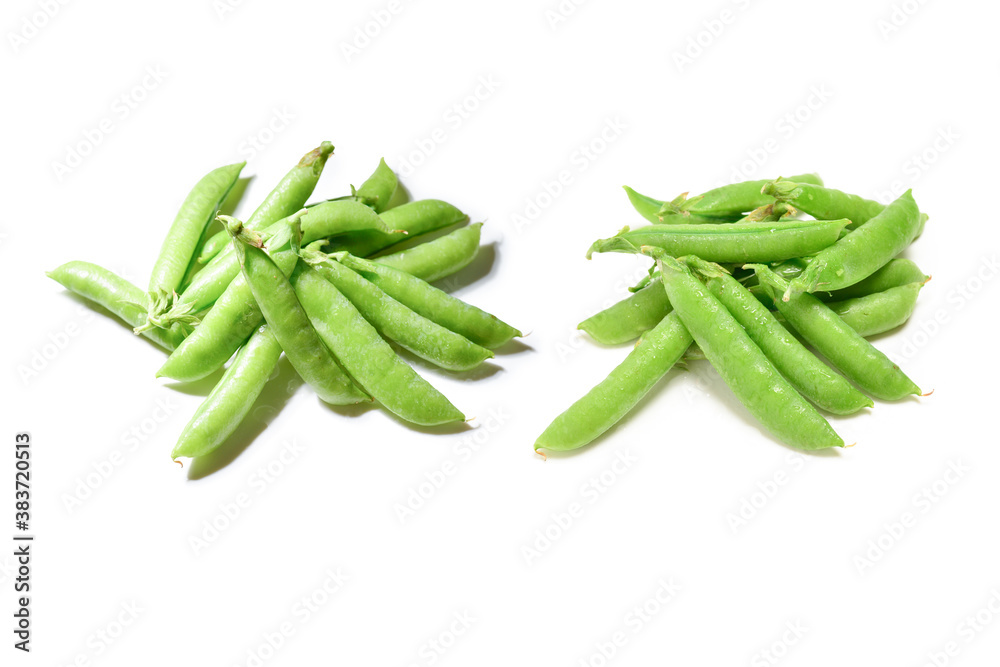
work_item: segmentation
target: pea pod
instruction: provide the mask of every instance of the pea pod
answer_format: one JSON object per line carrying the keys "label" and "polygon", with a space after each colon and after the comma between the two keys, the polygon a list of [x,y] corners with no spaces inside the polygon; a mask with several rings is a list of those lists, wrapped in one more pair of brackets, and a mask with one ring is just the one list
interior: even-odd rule
{"label": "pea pod", "polygon": [[334,244],[335,249],[347,251],[357,256],[367,257],[407,239],[468,221],[468,216],[450,204],[439,200],[429,199],[407,203],[384,211],[380,217],[391,230],[399,230],[389,234],[377,231],[362,231],[341,240]]}
{"label": "pea pod", "polygon": [[684,264],[653,249],[661,272],[664,288],[679,317],[702,351],[737,397],[758,420],[779,439],[792,446],[808,450],[843,446],[843,442],[827,422],[781,375],[728,311],[689,270]]}
{"label": "pea pod", "polygon": [[[246,221],[244,227],[250,230],[260,230],[302,208],[312,193],[321,175],[327,159],[334,152],[334,146],[325,140],[321,145],[304,155],[296,166],[287,173]],[[213,236],[203,246],[197,262],[207,263],[221,253],[231,253],[228,234],[223,230]]]}
{"label": "pea pod", "polygon": [[687,212],[681,212],[665,215],[664,211],[669,209],[672,204],[642,194],[627,186],[623,186],[630,202],[635,210],[645,219],[655,224],[676,224],[681,223],[690,224],[711,223],[734,222],[739,219],[740,215],[717,216],[694,214]]}
{"label": "pea pod", "polygon": [[292,275],[291,281],[299,300],[319,335],[355,381],[387,409],[407,421],[421,425],[436,425],[461,421],[466,418],[454,405],[403,361],[398,356],[350,302],[336,287],[307,265],[301,263]]}
{"label": "pea pod", "polygon": [[377,213],[380,213],[388,208],[391,198],[398,185],[397,175],[389,168],[384,159],[380,159],[380,163],[373,173],[353,194],[361,199]]}
{"label": "pea pod", "polygon": [[[146,295],[141,289],[110,271],[92,263],[79,261],[70,261],[45,274],[71,291],[101,306],[132,327],[139,328],[146,322],[147,314],[145,307]],[[176,324],[167,329],[153,328],[142,330],[141,334],[166,350],[173,350],[182,343],[185,337],[184,327],[180,324]]]}
{"label": "pea pod", "polygon": [[802,181],[799,176],[764,183],[761,191],[763,195],[775,197],[779,201],[785,202],[806,213],[820,219],[848,218],[852,221],[847,228],[853,231],[883,211],[885,206],[878,202],[834,189],[823,187],[823,183],[809,183]]}
{"label": "pea pod", "polygon": [[534,448],[558,451],[577,449],[591,442],[624,417],[673,366],[690,346],[692,338],[676,313],[670,313],[645,335],[622,362],[600,383],[556,418],[535,441]]}
{"label": "pea pod", "polygon": [[809,293],[792,293],[788,301],[781,296],[788,288],[787,283],[764,266],[757,265],[752,267],[757,273],[760,283],[766,290],[779,311],[799,334],[846,376],[868,394],[883,400],[896,400],[911,394],[921,394],[920,389],[890,360],[843,320],[825,304]]}
{"label": "pea pod", "polygon": [[477,223],[458,229],[444,236],[395,253],[378,257],[372,261],[403,271],[428,282],[432,282],[457,272],[472,262],[478,253],[482,223]]}
{"label": "pea pod", "polygon": [[[817,252],[835,243],[849,220],[797,220],[784,222],[683,225],[654,225],[630,230],[627,226],[614,237],[595,242],[588,251],[588,259],[595,252],[636,252],[640,246],[652,246],[662,249],[670,256],[696,255],[706,260],[720,263],[757,261],[764,262],[779,261]],[[745,260],[754,256],[759,260]]]}
{"label": "pea pod", "polygon": [[639,291],[581,322],[578,326],[595,340],[606,345],[616,345],[633,340],[654,327],[672,310],[658,275]]}
{"label": "pea pod", "polygon": [[866,295],[828,303],[828,307],[861,336],[870,337],[893,329],[905,323],[911,316],[915,308],[918,295],[924,283],[914,282]]}
{"label": "pea pod", "polygon": [[245,418],[273,373],[283,350],[266,325],[261,325],[240,350],[233,362],[184,428],[172,452],[172,458],[204,456],[215,450],[227,440]]}

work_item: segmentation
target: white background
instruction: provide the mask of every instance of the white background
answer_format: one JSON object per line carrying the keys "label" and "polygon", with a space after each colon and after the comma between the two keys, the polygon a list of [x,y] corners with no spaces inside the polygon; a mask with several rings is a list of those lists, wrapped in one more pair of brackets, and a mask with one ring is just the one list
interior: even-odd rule
{"label": "white background", "polygon": [[[549,3],[403,2],[382,29],[389,3],[288,2],[70,2],[40,14],[45,3],[15,0],[4,7],[1,268],[4,276],[2,540],[11,532],[12,434],[25,429],[34,435],[34,653],[12,650],[12,549],[1,548],[3,664],[407,665],[770,664],[765,649],[782,665],[925,664],[985,665],[1000,653],[1000,553],[995,415],[998,227],[995,194],[997,45],[995,3],[837,2],[585,3],[554,24]],[[338,196],[367,176],[383,154],[416,198],[442,197],[484,221],[484,260],[463,275],[455,293],[532,332],[523,351],[499,356],[492,371],[462,378],[419,366],[479,427],[440,434],[404,426],[377,409],[343,415],[324,406],[286,369],[264,396],[256,423],[208,465],[179,467],[168,457],[173,442],[211,383],[174,387],[153,378],[163,353],[68,295],[42,272],[74,258],[98,262],[144,286],[162,237],[191,184],[217,165],[248,158],[251,182],[236,213],[245,217],[300,155],[327,138],[336,145],[316,197]],[[593,447],[543,462],[531,444],[551,419],[609,371],[630,348],[602,349],[574,331],[579,320],[622,297],[642,265],[625,255],[583,259],[588,243],[638,219],[619,187],[625,183],[664,199],[744,177],[762,178],[816,170],[834,187],[881,199],[910,186],[931,222],[908,255],[933,275],[908,326],[876,342],[932,395],[833,422],[854,449],[802,457],[766,435],[703,364],[670,375],[636,411]],[[404,522],[395,507],[449,463],[456,471]],[[328,596],[321,586],[338,568],[348,581]],[[284,625],[293,632],[275,652],[265,642]],[[545,189],[565,169],[571,182],[552,198]],[[554,522],[576,502],[583,510],[562,530]],[[222,514],[242,493],[250,502],[230,521]],[[90,151],[85,144],[106,117],[111,128]],[[448,635],[454,617],[475,619],[459,637]],[[59,167],[75,149],[89,153],[65,174]],[[667,603],[655,601],[663,580],[679,589]],[[608,660],[601,655],[618,632],[625,641]],[[607,473],[620,455],[632,461],[622,473]],[[301,598],[325,601],[306,616]],[[109,477],[93,476],[117,452]],[[650,614],[639,623],[633,609],[648,603]],[[302,451],[279,463],[289,442]]]}

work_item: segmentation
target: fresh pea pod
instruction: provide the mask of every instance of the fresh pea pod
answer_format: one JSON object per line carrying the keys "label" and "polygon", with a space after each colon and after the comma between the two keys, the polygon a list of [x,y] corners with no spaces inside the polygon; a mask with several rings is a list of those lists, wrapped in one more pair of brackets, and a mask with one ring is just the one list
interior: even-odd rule
{"label": "fresh pea pod", "polygon": [[701,275],[709,291],[721,302],[773,365],[801,394],[823,410],[835,414],[852,414],[866,407],[873,407],[873,402],[811,353],[777,321],[768,309],[721,267],[693,257],[687,257],[687,264]]}
{"label": "fresh pea pod", "polygon": [[174,295],[180,288],[196,250],[209,223],[213,220],[218,209],[238,179],[245,162],[218,168],[210,172],[197,183],[188,195],[177,214],[162,244],[160,252],[152,270],[148,288],[147,309],[151,323],[170,306]]}
{"label": "fresh pea pod", "polygon": [[299,300],[321,338],[356,382],[388,410],[409,422],[421,425],[436,425],[461,421],[466,418],[453,404],[402,360],[338,289],[308,265],[300,264],[292,275],[291,281]]}
{"label": "fresh pea pod", "polygon": [[350,269],[313,248],[303,248],[300,256],[340,291],[382,335],[418,356],[446,370],[461,371],[472,369],[493,356],[491,351],[440,325],[414,312]]}
{"label": "fresh pea pod", "polygon": [[671,204],[642,194],[627,186],[623,186],[630,202],[635,210],[645,219],[655,224],[672,224],[683,223],[689,224],[735,222],[741,215],[717,216],[694,214],[689,212],[664,216],[663,211],[669,208]]}
{"label": "fresh pea pod", "polygon": [[792,293],[787,302],[781,295],[787,291],[788,284],[764,266],[756,265],[751,267],[757,272],[759,282],[766,290],[785,320],[810,344],[825,357],[849,379],[870,395],[883,400],[897,400],[911,394],[921,394],[920,389],[887,357],[850,326],[825,304],[809,293]]}
{"label": "fresh pea pod", "polygon": [[374,254],[406,239],[468,221],[468,216],[450,204],[439,200],[429,199],[412,202],[384,211],[381,215],[383,221],[391,230],[399,230],[388,234],[376,231],[362,231],[340,240],[334,244],[335,249],[347,251],[357,256],[366,257]]}
{"label": "fresh pea pod", "polygon": [[[321,145],[304,155],[296,166],[287,173],[246,221],[244,227],[250,230],[260,230],[302,208],[312,193],[321,175],[328,158],[334,152],[334,146],[328,141],[323,141]],[[221,253],[231,253],[229,235],[223,230],[216,234],[203,245],[201,253],[198,258],[199,263],[207,263]]]}
{"label": "fresh pea pod", "polygon": [[639,291],[581,322],[578,327],[598,342],[607,345],[615,345],[631,341],[657,325],[672,310],[658,275]]}
{"label": "fresh pea pod", "polygon": [[602,381],[555,419],[536,440],[533,448],[559,451],[576,449],[593,441],[626,415],[673,366],[690,346],[692,338],[676,313],[670,313],[645,335],[622,362]]}
{"label": "fresh pea pod", "polygon": [[880,213],[886,207],[881,203],[834,189],[823,187],[822,183],[809,183],[802,181],[799,176],[786,179],[779,179],[764,183],[761,190],[762,194],[774,197],[779,201],[787,203],[802,211],[819,219],[849,218],[851,222],[847,228],[852,231]]}
{"label": "fresh pea pod", "polygon": [[861,336],[870,337],[894,329],[907,321],[914,311],[919,293],[924,283],[916,282],[890,288],[863,296],[854,297],[840,301],[827,303],[828,307]]}
{"label": "fresh pea pod", "polygon": [[793,292],[833,291],[847,287],[863,280],[885,265],[910,244],[918,232],[921,215],[909,190],[862,226],[816,254],[800,276],[791,281],[786,298]]}
{"label": "fresh pea pod", "polygon": [[[103,307],[133,328],[140,328],[147,319],[147,313],[145,308],[146,294],[138,287],[110,271],[92,263],[79,261],[70,261],[45,274],[69,290]],[[143,330],[141,334],[166,350],[173,350],[182,343],[185,337],[185,330],[181,324],[176,324],[167,329],[154,328]]]}
{"label": "fresh pea pod", "polygon": [[283,350],[266,325],[261,325],[240,350],[233,362],[209,395],[202,403],[182,432],[172,452],[172,458],[204,456],[215,450],[227,440],[245,418],[273,373]]}
{"label": "fresh pea pod", "polygon": [[470,264],[478,254],[482,223],[476,223],[458,229],[444,236],[392,254],[377,257],[373,261],[408,273],[428,282],[432,282],[453,274]]}
{"label": "fresh pea pod", "polygon": [[521,333],[495,316],[452,296],[420,279],[391,267],[363,259],[342,252],[331,255],[334,259],[364,277],[388,295],[424,317],[488,349],[494,349],[503,345],[515,337],[521,337]]}
{"label": "fresh pea pod", "polygon": [[398,185],[397,175],[388,167],[383,158],[371,176],[355,191],[354,195],[361,199],[377,213],[380,213],[388,208],[391,198]]}
{"label": "fresh pea pod", "polygon": [[905,258],[897,258],[891,260],[868,277],[848,287],[825,294],[816,294],[824,301],[830,300],[839,301],[865,296],[897,287],[914,283],[923,284],[930,279],[913,261]]}
{"label": "fresh pea pod", "polygon": [[[670,202],[664,202],[658,214],[663,224],[688,223],[707,221],[711,218],[739,218],[751,211],[774,202],[774,198],[761,190],[771,181],[761,180],[755,180],[734,183],[716,188],[694,197],[688,197],[686,192]],[[822,180],[815,174],[803,174],[793,177],[804,183],[822,184]],[[846,216],[834,216],[821,219],[831,220]]]}
{"label": "fresh pea pod", "polygon": [[764,426],[785,443],[798,448],[809,450],[843,446],[843,442],[828,423],[792,386],[776,369],[729,312],[690,271],[683,263],[653,249],[670,302],[699,347],[737,397]]}
{"label": "fresh pea pod", "polygon": [[[627,226],[614,237],[595,242],[588,251],[588,259],[595,252],[636,252],[640,246],[652,246],[662,249],[670,256],[696,255],[706,260],[721,263],[751,261],[772,262],[814,253],[834,244],[849,220],[797,220],[784,222],[683,225],[655,225],[630,230]],[[747,257],[756,257],[760,260],[743,260]]]}
{"label": "fresh pea pod", "polygon": [[316,332],[286,276],[270,257],[258,246],[259,240],[242,228],[240,221],[228,216],[219,216],[234,239],[234,244],[243,274],[266,321],[292,365],[306,383],[312,387],[323,401],[337,405],[355,404],[371,398],[358,388],[343,371]]}

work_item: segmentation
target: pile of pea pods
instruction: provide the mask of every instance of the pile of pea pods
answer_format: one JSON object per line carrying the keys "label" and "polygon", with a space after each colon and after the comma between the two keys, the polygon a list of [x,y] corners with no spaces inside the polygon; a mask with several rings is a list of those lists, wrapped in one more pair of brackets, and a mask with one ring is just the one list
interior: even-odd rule
{"label": "pile of pea pods", "polygon": [[920,212],[909,190],[888,205],[829,188],[813,173],[782,179],[749,181],[716,188],[694,198],[684,194],[671,201],[661,201],[624,188],[635,210],[650,223],[595,242],[587,254],[610,252],[640,253],[653,259],[649,275],[633,288],[630,296],[580,323],[578,327],[600,344],[615,345],[639,339],[632,351],[604,380],[555,419],[535,441],[537,452],[572,450],[592,442],[625,416],[678,362],[706,358],[750,413],[781,442],[806,451],[845,446],[823,413],[845,416],[873,406],[873,398],[891,402],[922,393],[915,382],[866,339],[903,325],[913,313],[921,287],[930,279],[911,260],[898,257],[921,233],[928,216]]}
{"label": "pile of pea pods", "polygon": [[[466,372],[494,356],[494,350],[522,333],[495,317],[429,284],[467,267],[479,252],[481,223],[467,225],[469,217],[451,204],[435,199],[411,201],[384,160],[362,185],[348,195],[307,205],[334,146],[325,141],[291,169],[245,222],[218,213],[246,163],[222,166],[203,177],[186,198],[164,240],[146,292],[109,271],[91,263],[72,261],[47,274],[70,290],[102,306],[170,353],[157,375],[186,383],[200,380],[230,364],[182,432],[172,453],[173,458],[203,456],[219,448],[245,419],[284,354],[295,371],[327,403],[341,406],[374,401],[405,421],[427,427],[466,420],[464,414],[398,355],[388,341],[445,370]],[[427,241],[397,245],[416,236]]]}

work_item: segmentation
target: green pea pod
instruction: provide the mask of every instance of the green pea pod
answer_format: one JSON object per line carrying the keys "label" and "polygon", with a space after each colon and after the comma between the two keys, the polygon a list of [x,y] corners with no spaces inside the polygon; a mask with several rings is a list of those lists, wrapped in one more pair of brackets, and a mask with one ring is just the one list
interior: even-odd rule
{"label": "green pea pod", "polygon": [[[334,152],[334,146],[325,140],[321,145],[304,155],[296,166],[286,174],[244,224],[245,229],[256,230],[262,229],[302,208],[312,193],[321,175],[328,157]],[[231,252],[228,234],[223,230],[216,234],[204,244],[198,262],[207,263],[219,254]]]}
{"label": "green pea pod", "polygon": [[306,383],[312,387],[323,401],[337,405],[355,404],[371,398],[358,388],[342,370],[313,327],[287,278],[271,258],[258,246],[259,240],[242,228],[241,222],[228,216],[220,216],[228,231],[235,239],[234,246],[241,265],[242,272],[265,319],[292,365]]}
{"label": "green pea pod", "polygon": [[215,450],[228,439],[248,414],[274,371],[283,349],[265,324],[261,325],[240,350],[235,359],[209,395],[202,403],[182,432],[171,454],[173,458],[203,456]]}
{"label": "green pea pod", "polygon": [[377,213],[380,213],[388,208],[393,194],[397,190],[398,182],[396,174],[387,166],[383,158],[371,176],[355,191],[354,195],[361,199]]}
{"label": "green pea pod", "polygon": [[672,310],[659,277],[652,279],[646,287],[600,312],[581,322],[578,327],[598,342],[607,345],[616,345],[634,340],[644,332],[653,328]]}
{"label": "green pea pod", "polygon": [[847,287],[863,280],[885,265],[912,242],[920,226],[920,213],[909,190],[866,223],[817,254],[802,274],[790,283],[788,296],[793,292],[833,291]]}
{"label": "green pea pod", "polygon": [[[694,223],[722,217],[739,218],[751,211],[774,202],[774,198],[762,192],[763,187],[771,181],[761,180],[734,183],[716,188],[694,197],[689,197],[684,193],[670,202],[664,202],[658,213],[661,222],[665,224],[683,223]],[[793,177],[801,182],[822,185],[822,181],[817,174],[803,174]],[[843,216],[834,216],[821,219],[836,219]]]}
{"label": "green pea pod", "polygon": [[845,288],[828,293],[816,294],[824,301],[831,300],[840,301],[868,295],[912,283],[926,283],[929,279],[911,259],[897,258],[891,260],[885,265],[863,280]]}
{"label": "green pea pod", "polygon": [[794,388],[775,368],[734,317],[682,263],[660,252],[655,253],[669,301],[702,351],[737,397],[758,420],[780,440],[794,447],[809,450],[843,446],[843,442],[828,423]]}
{"label": "green pea pod", "polygon": [[189,193],[177,214],[162,244],[160,252],[152,270],[148,289],[147,310],[151,322],[169,308],[175,293],[179,290],[204,233],[224,200],[237,181],[246,162],[242,162],[215,169],[202,178]]}
{"label": "green pea pod", "polygon": [[391,297],[420,315],[488,349],[494,349],[503,345],[515,337],[521,337],[521,332],[500,320],[495,316],[452,296],[416,277],[388,266],[363,259],[341,252],[331,256],[337,261],[358,273]]}
{"label": "green pea pod", "polygon": [[395,253],[378,257],[373,261],[408,273],[428,282],[432,282],[453,274],[470,264],[478,254],[482,223],[477,223],[458,229],[441,237]]}
{"label": "green pea pod", "polygon": [[746,289],[720,267],[694,257],[687,257],[687,264],[700,274],[709,290],[726,308],[775,367],[801,394],[823,410],[835,414],[852,414],[866,407],[873,407],[873,402],[811,353],[775,319],[771,312]]}
{"label": "green pea pod", "polygon": [[[627,226],[614,237],[595,242],[588,251],[588,259],[596,252],[636,252],[640,246],[651,246],[663,249],[670,256],[696,255],[706,260],[721,263],[754,261],[767,262],[778,261],[815,253],[837,242],[841,231],[849,221],[845,220],[799,220],[783,222],[682,225],[655,225],[630,230]],[[744,260],[755,256],[759,260]]]}
{"label": "green pea pod", "polygon": [[756,265],[752,267],[756,272],[761,285],[767,290],[770,297],[787,322],[810,344],[826,358],[849,379],[870,395],[883,400],[897,400],[911,394],[921,394],[920,389],[887,357],[850,326],[825,304],[809,293],[792,293],[787,302],[781,295],[787,291],[788,284],[764,266]]}
{"label": "green pea pod", "polygon": [[739,219],[740,215],[716,216],[694,214],[687,212],[665,216],[662,212],[671,204],[642,194],[627,186],[623,186],[634,209],[645,219],[655,224],[674,224],[679,223],[692,224],[733,222]]}
{"label": "green pea pod", "polygon": [[847,218],[851,220],[847,230],[854,230],[883,211],[885,206],[881,203],[837,190],[823,187],[822,183],[810,183],[800,180],[799,176],[764,183],[761,192],[766,196],[771,196],[819,219],[828,219]]}
{"label": "green pea pod", "polygon": [[334,285],[381,334],[418,356],[444,369],[456,371],[465,371],[475,367],[494,356],[491,351],[440,325],[414,312],[350,269],[320,252],[310,248],[303,248],[301,257]]}
{"label": "green pea pod", "polygon": [[300,264],[293,274],[291,281],[302,305],[320,336],[354,380],[388,410],[409,422],[428,426],[462,421],[466,418],[453,404],[401,359],[336,287],[307,265]]}
{"label": "green pea pod", "polygon": [[593,441],[626,415],[673,366],[690,346],[692,338],[676,313],[670,313],[645,335],[622,362],[607,377],[553,421],[537,439],[533,448],[559,451],[577,449]]}
{"label": "green pea pod", "polygon": [[400,230],[388,234],[376,231],[362,231],[340,240],[334,244],[336,250],[345,250],[359,257],[367,257],[409,238],[468,221],[469,217],[450,204],[439,200],[428,199],[412,202],[384,211],[381,216],[385,224],[392,230]]}
{"label": "green pea pod", "polygon": [[[110,271],[92,263],[72,260],[45,274],[69,290],[103,307],[130,326],[136,328],[140,327],[146,320],[147,313],[145,307],[146,295],[141,289]],[[167,329],[153,328],[141,331],[142,335],[167,350],[173,350],[182,343],[185,337],[185,330],[181,324],[176,324]]]}
{"label": "green pea pod", "polygon": [[828,307],[861,336],[870,337],[894,329],[907,321],[914,311],[920,290],[923,286],[924,282],[914,282],[866,295],[828,303]]}

